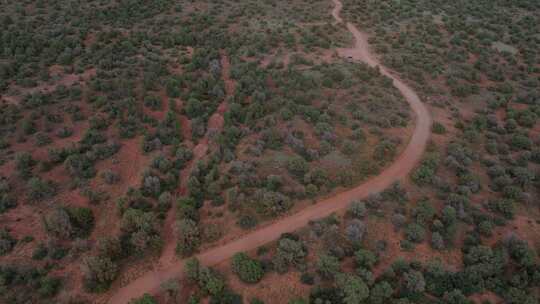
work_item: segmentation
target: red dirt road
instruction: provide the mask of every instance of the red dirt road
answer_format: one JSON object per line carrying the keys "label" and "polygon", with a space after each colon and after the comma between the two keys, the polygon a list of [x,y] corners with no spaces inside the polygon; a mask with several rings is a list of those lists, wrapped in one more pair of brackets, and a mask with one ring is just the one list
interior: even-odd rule
{"label": "red dirt road", "polygon": [[342,23],[343,21],[340,15],[343,5],[342,4],[339,0],[333,0],[335,6],[334,7],[331,13],[333,17],[335,20],[336,24]]}
{"label": "red dirt road", "polygon": [[[429,111],[420,100],[416,93],[399,78],[380,65],[376,57],[370,53],[366,35],[362,33],[352,24],[348,22],[347,27],[355,39],[354,48],[337,50],[340,55],[364,62],[371,66],[379,66],[382,73],[392,79],[395,87],[403,94],[416,116],[415,130],[406,148],[396,161],[379,175],[370,179],[365,183],[354,188],[323,200],[293,215],[286,217],[241,237],[224,245],[210,249],[197,255],[202,264],[212,266],[231,258],[236,253],[242,251],[249,251],[279,238],[281,234],[294,231],[307,225],[310,221],[326,217],[332,213],[345,209],[353,199],[364,198],[370,194],[382,191],[396,181],[406,178],[421,159],[430,136],[432,120]],[[111,304],[128,303],[130,299],[141,296],[145,293],[154,293],[158,291],[160,283],[168,279],[183,276],[184,260],[179,260],[167,268],[147,273],[119,290],[108,300]],[[339,0],[333,0],[337,7],[331,12],[337,23],[343,23],[340,17],[341,4]]]}

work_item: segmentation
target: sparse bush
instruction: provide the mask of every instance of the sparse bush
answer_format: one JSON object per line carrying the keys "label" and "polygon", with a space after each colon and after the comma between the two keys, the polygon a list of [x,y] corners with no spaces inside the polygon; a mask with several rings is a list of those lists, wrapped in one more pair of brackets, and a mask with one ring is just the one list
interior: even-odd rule
{"label": "sparse bush", "polygon": [[178,232],[178,238],[176,250],[179,255],[184,256],[188,256],[192,254],[196,251],[199,246],[201,242],[201,237],[199,228],[196,222],[189,219],[181,219],[176,224],[176,228]]}

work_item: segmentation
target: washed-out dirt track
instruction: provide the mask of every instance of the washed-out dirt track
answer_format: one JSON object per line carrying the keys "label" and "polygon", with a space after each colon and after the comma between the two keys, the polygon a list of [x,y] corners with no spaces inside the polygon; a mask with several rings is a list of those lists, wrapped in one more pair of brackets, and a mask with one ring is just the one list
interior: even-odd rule
{"label": "washed-out dirt track", "polygon": [[[323,200],[295,214],[288,216],[221,246],[213,248],[201,253],[196,256],[202,264],[212,266],[231,258],[237,252],[252,250],[269,242],[277,240],[284,233],[294,231],[307,225],[310,221],[319,219],[346,208],[353,199],[364,198],[373,193],[380,192],[396,181],[403,179],[411,172],[421,159],[431,133],[431,117],[429,111],[420,100],[416,93],[397,76],[384,67],[380,65],[376,57],[370,53],[366,34],[362,33],[351,22],[345,25],[354,37],[355,43],[351,49],[337,49],[340,56],[365,63],[373,67],[378,66],[381,73],[392,79],[394,85],[406,99],[415,114],[415,127],[414,132],[406,148],[396,160],[379,175],[354,188]],[[161,282],[174,277],[180,277],[183,273],[184,261],[180,260],[154,271],[149,272],[121,288],[108,300],[111,304],[128,303],[130,299],[141,296],[145,293],[152,293],[158,291]],[[342,3],[338,0],[332,0],[336,6],[331,13],[334,17],[338,25],[343,23],[340,14]]]}

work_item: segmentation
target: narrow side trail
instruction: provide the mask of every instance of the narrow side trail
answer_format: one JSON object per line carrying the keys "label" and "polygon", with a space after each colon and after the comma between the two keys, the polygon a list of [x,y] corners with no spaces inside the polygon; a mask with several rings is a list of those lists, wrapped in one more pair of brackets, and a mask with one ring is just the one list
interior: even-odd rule
{"label": "narrow side trail", "polygon": [[[354,188],[320,201],[316,204],[296,213],[247,234],[235,240],[221,246],[213,248],[201,253],[196,256],[202,264],[212,266],[231,258],[236,252],[253,250],[267,243],[278,239],[283,233],[295,231],[305,226],[311,221],[325,217],[335,212],[345,209],[353,199],[364,198],[373,193],[380,192],[396,181],[406,178],[421,159],[431,133],[431,117],[429,111],[420,100],[416,93],[397,76],[381,65],[374,55],[370,53],[366,35],[358,30],[352,23],[346,23],[347,28],[355,38],[354,48],[346,49],[339,49],[338,53],[342,56],[363,62],[373,67],[378,66],[382,74],[392,79],[394,85],[402,94],[413,110],[416,119],[414,132],[406,148],[393,164],[388,167],[379,175]],[[141,296],[145,293],[153,293],[159,290],[160,283],[168,279],[182,276],[184,268],[184,259],[173,263],[164,268],[147,273],[120,289],[109,299],[109,303],[119,304],[128,303],[130,299]],[[339,15],[343,4],[338,0],[333,0],[335,7],[331,13],[334,17],[338,25],[344,22]]]}
{"label": "narrow side trail", "polygon": [[[221,62],[222,77],[225,83],[225,97],[218,107],[215,113],[212,114],[207,123],[207,131],[205,135],[193,149],[193,158],[180,173],[180,185],[178,195],[183,196],[187,194],[187,182],[191,172],[198,161],[204,158],[208,151],[210,143],[210,137],[214,134],[222,131],[224,124],[224,115],[228,107],[227,101],[234,94],[235,86],[234,82],[230,79],[230,64],[228,56],[223,52],[221,52]],[[162,236],[164,242],[164,246],[159,260],[156,266],[157,269],[170,267],[176,260],[176,241],[177,237],[174,225],[176,220],[177,207],[174,201],[173,205],[169,211],[165,220]]]}

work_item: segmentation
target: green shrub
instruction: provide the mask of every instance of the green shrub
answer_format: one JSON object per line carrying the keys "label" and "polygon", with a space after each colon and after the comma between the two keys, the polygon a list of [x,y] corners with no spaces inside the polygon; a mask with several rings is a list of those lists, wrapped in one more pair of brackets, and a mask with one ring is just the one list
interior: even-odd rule
{"label": "green shrub", "polygon": [[129,304],[158,304],[157,300],[152,296],[148,294],[144,294],[142,297],[135,299],[130,300]]}
{"label": "green shrub", "polygon": [[491,211],[496,212],[502,215],[506,218],[511,220],[514,216],[515,212],[515,205],[513,201],[512,200],[504,199],[495,199],[495,200],[488,201],[487,206]]}
{"label": "green shrub", "polygon": [[33,166],[37,163],[34,161],[30,153],[26,152],[22,152],[15,155],[15,167],[19,174],[23,179],[26,179],[30,177],[32,173],[31,171]]}
{"label": "green shrub", "polygon": [[377,263],[378,259],[376,255],[371,251],[366,249],[361,249],[355,252],[355,259],[357,266],[365,268],[370,269]]}
{"label": "green shrub", "polygon": [[201,242],[201,237],[199,228],[197,223],[189,219],[182,219],[177,222],[178,239],[177,244],[176,250],[179,255],[184,256],[188,256],[195,253]]}
{"label": "green shrub", "polygon": [[432,132],[436,134],[445,134],[447,132],[445,126],[442,124],[438,122],[434,122],[432,128]]}
{"label": "green shrub", "polygon": [[258,221],[254,216],[248,215],[243,215],[238,219],[237,223],[241,228],[246,230],[251,229],[257,226],[258,222]]}
{"label": "green shrub", "polygon": [[38,293],[43,297],[51,297],[57,294],[62,284],[62,282],[60,278],[52,277],[45,277],[40,280],[39,284]]}
{"label": "green shrub", "polygon": [[288,270],[290,266],[299,266],[303,264],[307,255],[307,251],[303,243],[297,240],[290,238],[286,237],[282,237],[278,242],[277,250],[272,261],[275,269],[280,273],[284,273]]}
{"label": "green shrub", "polygon": [[362,218],[366,215],[367,211],[366,205],[363,201],[355,200],[350,203],[348,210],[349,214],[355,218],[361,219]]}
{"label": "green shrub", "polygon": [[260,281],[264,275],[264,271],[260,262],[256,260],[251,258],[244,253],[238,253],[233,256],[231,266],[234,273],[238,275],[241,280],[246,283],[256,283]]}
{"label": "green shrub", "polygon": [[62,238],[67,239],[73,236],[74,232],[74,228],[70,218],[70,216],[66,209],[62,208],[56,208],[50,212],[45,216],[43,220],[46,231],[54,236],[58,238]]}
{"label": "green shrub", "polygon": [[407,239],[408,240],[415,243],[419,243],[423,241],[425,238],[426,232],[424,228],[420,225],[416,223],[411,223],[406,227],[405,231],[405,235]]}
{"label": "green shrub", "polygon": [[6,255],[7,254],[12,251],[12,250],[17,242],[17,240],[11,236],[11,235],[6,229],[2,229],[1,231],[0,229],[0,256]]}
{"label": "green shrub", "polygon": [[83,207],[72,207],[68,208],[57,208],[47,214],[44,218],[44,223],[46,230],[54,236],[60,238],[87,237],[90,233],[94,225],[94,217],[91,209]]}
{"label": "green shrub", "polygon": [[424,159],[419,167],[413,172],[411,177],[414,182],[418,185],[424,185],[432,183],[439,165],[439,158],[438,154],[431,154]]}
{"label": "green shrub", "polygon": [[94,226],[94,221],[95,221],[93,213],[90,208],[82,207],[69,207],[68,210],[71,222],[75,228],[76,232],[76,236],[81,237],[85,237],[89,236]]}
{"label": "green shrub", "polygon": [[290,158],[287,164],[287,168],[290,174],[295,177],[299,179],[303,179],[304,175],[308,172],[309,168],[309,164],[302,158],[298,156],[297,156]]}
{"label": "green shrub", "polygon": [[317,263],[317,269],[319,273],[323,278],[327,279],[331,279],[340,272],[341,265],[337,257],[330,255],[329,255],[324,254],[319,256]]}
{"label": "green shrub", "polygon": [[48,256],[48,248],[42,243],[40,243],[34,250],[32,254],[32,259],[37,260],[41,260]]}
{"label": "green shrub", "polygon": [[118,272],[118,268],[117,264],[113,262],[110,258],[106,257],[94,256],[90,256],[83,259],[81,268],[83,275],[83,282],[84,286],[88,291],[95,292],[99,292],[108,289],[113,280],[117,277]]}

